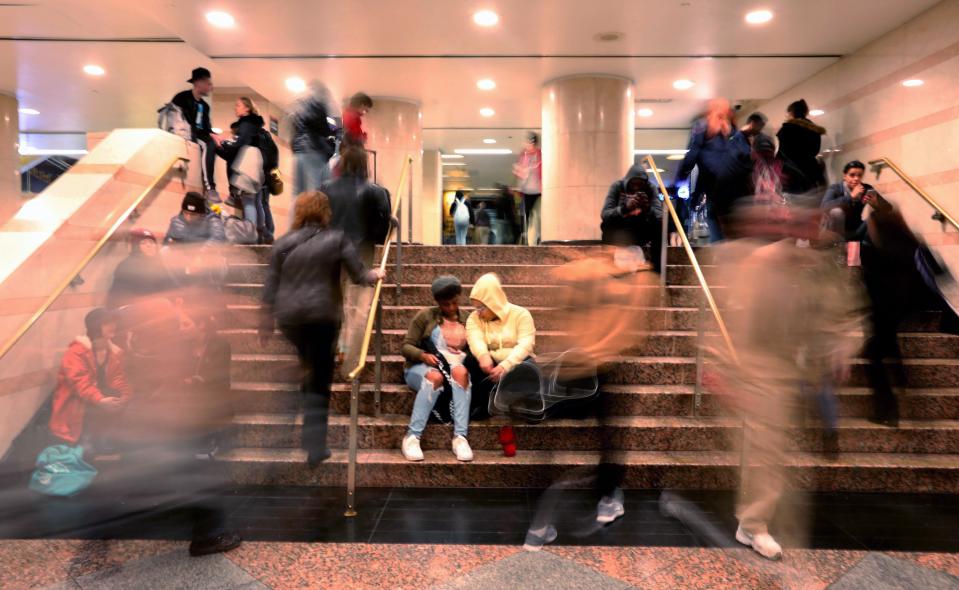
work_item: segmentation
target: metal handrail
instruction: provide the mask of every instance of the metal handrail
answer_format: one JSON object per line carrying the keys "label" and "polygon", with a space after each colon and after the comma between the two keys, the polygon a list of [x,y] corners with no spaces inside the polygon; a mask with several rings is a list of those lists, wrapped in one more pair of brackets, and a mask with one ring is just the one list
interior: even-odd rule
{"label": "metal handrail", "polygon": [[4,357],[49,308],[56,300],[74,281],[92,259],[101,251],[103,247],[130,215],[155,188],[176,164],[182,161],[188,162],[187,157],[177,156],[164,168],[162,173],[155,177],[125,211],[121,214],[110,228],[97,242],[87,255],[78,263],[73,271],[67,274],[61,282],[36,310],[0,348],[0,358]]}
{"label": "metal handrail", "polygon": [[[664,205],[668,210],[679,234],[685,251],[693,267],[707,302],[717,322],[720,331],[734,361],[738,364],[738,358],[727,328],[696,256],[684,230],[682,224],[666,190],[665,185],[660,175],[653,157],[648,154],[645,159],[659,186],[660,191],[663,197]],[[662,271],[664,275],[666,271],[664,266]]]}
{"label": "metal handrail", "polygon": [[938,218],[942,221],[947,221],[957,230],[959,230],[959,221],[953,216],[931,196],[918,186],[914,180],[910,177],[896,164],[886,157],[882,157],[868,162],[878,178],[882,170],[887,167],[891,169],[911,190],[917,194],[938,212]]}
{"label": "metal handrail", "polygon": [[[377,319],[381,312],[380,299],[383,283],[382,277],[376,282],[356,367],[348,375],[351,385],[348,477],[347,488],[347,508],[344,514],[347,517],[354,517],[358,514],[355,509],[355,491],[357,459],[359,376],[365,367],[371,339],[374,329],[379,323]],[[401,191],[409,176],[411,180],[413,157],[407,156],[403,164],[397,189],[392,204],[391,217],[396,219],[401,207]],[[381,271],[385,271],[391,246],[395,238],[398,242],[401,238],[398,227],[393,225],[391,220],[391,228],[384,243],[382,257],[378,266]],[[379,365],[379,357],[376,364]]]}

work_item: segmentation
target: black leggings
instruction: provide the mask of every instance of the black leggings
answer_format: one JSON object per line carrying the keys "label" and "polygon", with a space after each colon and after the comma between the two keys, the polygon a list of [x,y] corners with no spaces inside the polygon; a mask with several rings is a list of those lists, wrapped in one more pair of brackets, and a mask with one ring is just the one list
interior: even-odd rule
{"label": "black leggings", "polygon": [[339,323],[325,322],[296,325],[281,326],[281,331],[296,347],[305,372],[303,381],[304,401],[304,421],[302,441],[303,448],[313,455],[327,449],[327,436],[330,390],[334,370],[336,345],[340,327]]}

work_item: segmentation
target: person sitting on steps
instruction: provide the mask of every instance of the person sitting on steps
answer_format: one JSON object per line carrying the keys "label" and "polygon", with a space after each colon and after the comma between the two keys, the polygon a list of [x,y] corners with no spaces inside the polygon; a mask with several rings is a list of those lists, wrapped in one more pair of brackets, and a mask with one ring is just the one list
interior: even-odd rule
{"label": "person sitting on steps", "polygon": [[454,427],[452,450],[458,460],[466,462],[473,460],[473,453],[467,440],[471,398],[471,387],[469,373],[463,362],[467,359],[465,317],[459,306],[462,289],[460,281],[454,276],[442,276],[433,281],[431,289],[437,305],[422,310],[413,318],[403,343],[402,353],[406,361],[404,376],[407,385],[417,393],[407,433],[402,442],[402,453],[409,461],[422,461],[424,457],[420,444],[420,440],[430,415],[445,392],[450,392],[452,397],[452,416]]}

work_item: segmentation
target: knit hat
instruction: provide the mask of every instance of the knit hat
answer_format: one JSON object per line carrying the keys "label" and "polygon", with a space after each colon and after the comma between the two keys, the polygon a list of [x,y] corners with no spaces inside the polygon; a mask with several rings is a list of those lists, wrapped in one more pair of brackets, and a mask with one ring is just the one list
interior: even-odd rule
{"label": "knit hat", "polygon": [[88,313],[85,317],[85,324],[87,336],[92,339],[99,338],[102,334],[102,326],[106,324],[116,322],[116,316],[111,312],[104,308],[95,308]]}
{"label": "knit hat", "polygon": [[457,277],[450,275],[445,275],[436,278],[432,283],[431,290],[433,297],[438,301],[444,301],[461,295],[462,291],[462,287],[461,283]]}
{"label": "knit hat", "polygon": [[197,192],[191,192],[186,193],[181,206],[182,211],[187,211],[204,214],[207,213],[207,204],[205,198]]}

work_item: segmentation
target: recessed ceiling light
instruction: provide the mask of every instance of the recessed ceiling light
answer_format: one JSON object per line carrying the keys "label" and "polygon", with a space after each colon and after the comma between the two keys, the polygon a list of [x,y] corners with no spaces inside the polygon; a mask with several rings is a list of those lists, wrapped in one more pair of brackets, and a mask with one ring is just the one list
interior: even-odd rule
{"label": "recessed ceiling light", "polygon": [[487,139],[483,139],[483,143],[486,144],[495,144],[497,143],[496,139],[490,138],[485,138]]}
{"label": "recessed ceiling light", "polygon": [[101,66],[93,64],[88,64],[83,67],[83,71],[87,74],[93,76],[102,76],[106,73],[104,68]]}
{"label": "recessed ceiling light", "polygon": [[505,148],[465,148],[463,149],[455,149],[454,152],[458,154],[475,155],[506,155],[514,153],[511,149]]}
{"label": "recessed ceiling light", "polygon": [[23,115],[38,115],[40,114],[38,110],[31,108],[22,107],[18,109],[18,112]]}
{"label": "recessed ceiling light", "polygon": [[479,26],[486,27],[495,26],[499,21],[499,15],[491,10],[480,10],[473,14],[473,22]]}
{"label": "recessed ceiling light", "polygon": [[442,166],[464,166],[467,164],[464,162],[444,162],[443,161]]}
{"label": "recessed ceiling light", "polygon": [[441,158],[444,159],[459,159],[464,158],[464,156],[459,154],[441,154]]}
{"label": "recessed ceiling light", "polygon": [[306,82],[301,78],[295,76],[287,78],[285,83],[287,88],[292,92],[298,93],[302,92],[306,90]]}
{"label": "recessed ceiling light", "polygon": [[477,87],[481,90],[486,90],[484,91],[492,90],[496,88],[496,84],[494,80],[490,79],[482,79],[476,82]]}
{"label": "recessed ceiling light", "polygon": [[219,28],[231,28],[235,26],[235,20],[233,16],[224,11],[211,11],[206,13],[206,20],[212,25]]}
{"label": "recessed ceiling light", "polygon": [[902,82],[902,86],[910,88],[922,86],[924,83],[924,81],[920,79],[907,79]]}
{"label": "recessed ceiling light", "polygon": [[651,108],[641,108],[637,110],[636,114],[641,117],[647,118],[653,116],[654,112]]}
{"label": "recessed ceiling light", "polygon": [[487,118],[492,117],[496,114],[495,113],[494,109],[487,107],[485,107],[480,109],[480,115]]}
{"label": "recessed ceiling light", "polygon": [[673,88],[677,90],[687,90],[695,86],[695,84],[693,81],[686,79],[680,79],[673,82]]}
{"label": "recessed ceiling light", "polygon": [[769,23],[773,17],[772,11],[764,9],[752,11],[746,14],[745,19],[747,23],[755,25]]}
{"label": "recessed ceiling light", "polygon": [[821,109],[813,109],[809,111],[809,115],[815,117],[817,117],[825,114],[825,111]]}
{"label": "recessed ceiling light", "polygon": [[682,160],[686,157],[682,154],[672,154],[668,156],[665,158],[668,160],[677,161]]}

